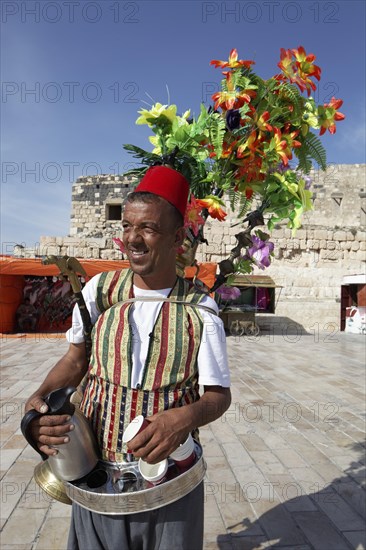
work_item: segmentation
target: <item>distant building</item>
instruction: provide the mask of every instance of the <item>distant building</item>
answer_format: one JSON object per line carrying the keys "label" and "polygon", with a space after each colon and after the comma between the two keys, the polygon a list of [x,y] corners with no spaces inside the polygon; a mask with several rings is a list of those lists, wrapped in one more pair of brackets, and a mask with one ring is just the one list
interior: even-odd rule
{"label": "distant building", "polygon": [[[313,176],[314,210],[304,216],[302,227],[293,238],[284,224],[273,230],[271,239],[275,244],[275,256],[270,267],[265,272],[282,288],[276,311],[277,317],[287,323],[291,321],[314,331],[336,332],[340,327],[341,287],[344,276],[365,274],[365,260],[366,192],[365,165],[330,165],[326,172],[314,171]],[[73,185],[70,235],[66,237],[41,237],[39,251],[15,250],[20,256],[28,256],[33,253],[77,256],[86,258],[121,259],[123,254],[113,245],[112,237],[120,236],[121,207],[125,196],[131,189],[133,180],[113,175],[79,177]],[[228,256],[236,242],[235,235],[239,228],[230,226],[237,221],[229,214],[225,222],[207,221],[204,234],[209,244],[200,246],[196,260],[203,262],[213,261],[217,262]]]}

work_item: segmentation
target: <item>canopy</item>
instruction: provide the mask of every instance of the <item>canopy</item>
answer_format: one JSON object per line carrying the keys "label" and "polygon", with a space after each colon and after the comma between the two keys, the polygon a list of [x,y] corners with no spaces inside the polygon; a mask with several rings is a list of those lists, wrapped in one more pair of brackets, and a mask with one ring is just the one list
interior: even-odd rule
{"label": "canopy", "polygon": [[[17,258],[9,256],[0,256],[0,333],[6,333],[14,331],[17,310],[23,299],[23,288],[25,284],[25,277],[43,277],[56,276],[60,275],[58,267],[54,264],[48,265],[44,265],[41,258]],[[119,270],[129,267],[129,262],[124,260],[78,259],[85,271],[88,279],[99,273],[103,272]],[[185,269],[185,277],[192,280],[196,275],[209,289],[214,285],[217,265],[216,263],[205,263],[198,266],[189,267]]]}
{"label": "canopy", "polygon": [[271,277],[263,275],[237,275],[232,282],[233,286],[238,286],[242,287],[245,286],[251,287],[272,288],[282,288],[281,286],[277,285]]}
{"label": "canopy", "polygon": [[[59,275],[59,270],[57,266],[53,264],[49,265],[44,265],[41,258],[16,258],[8,256],[0,256],[0,275],[23,275],[46,276],[55,276]],[[123,269],[129,266],[129,262],[125,260],[107,260],[85,259],[79,259],[80,263],[87,273],[88,277],[91,277],[101,272]]]}

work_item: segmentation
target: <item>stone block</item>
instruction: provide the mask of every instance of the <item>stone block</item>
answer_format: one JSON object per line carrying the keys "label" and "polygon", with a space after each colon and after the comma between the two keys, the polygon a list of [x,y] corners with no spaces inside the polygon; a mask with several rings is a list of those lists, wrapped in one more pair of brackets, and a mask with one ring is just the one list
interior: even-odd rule
{"label": "stone block", "polygon": [[322,240],[326,240],[327,238],[327,230],[321,229],[315,229],[314,232],[314,238],[317,239]]}
{"label": "stone block", "polygon": [[309,245],[309,241],[308,241],[304,239],[300,240],[300,249],[303,250],[307,250],[307,249]]}
{"label": "stone block", "polygon": [[335,231],[334,234],[334,240],[339,241],[343,241],[347,240],[347,232],[345,231]]}
{"label": "stone block", "polygon": [[334,249],[332,250],[327,249],[329,250],[321,250],[320,253],[320,260],[330,262],[335,262],[340,260],[343,254],[339,251]]}
{"label": "stone block", "polygon": [[360,244],[360,251],[365,251],[366,249],[366,241],[361,241]]}
{"label": "stone block", "polygon": [[325,249],[326,247],[326,240],[323,239],[319,241],[319,246],[321,249]]}
{"label": "stone block", "polygon": [[284,229],[280,228],[282,229],[274,229],[272,232],[272,238],[275,239],[280,239],[284,238]]}
{"label": "stone block", "polygon": [[88,239],[87,238],[88,246],[95,247],[102,249],[106,247],[107,243],[107,241],[106,237],[93,237]]}
{"label": "stone block", "polygon": [[[79,238],[71,237],[65,237],[63,243],[64,246],[76,246],[79,244],[80,240]],[[80,228],[80,224],[75,224],[75,226],[76,228]]]}
{"label": "stone block", "polygon": [[360,246],[360,242],[358,241],[353,241],[351,245],[351,249],[352,251],[356,251],[359,250]]}
{"label": "stone block", "polygon": [[317,250],[321,247],[320,246],[319,240],[309,240],[308,242],[308,246],[310,249]]}
{"label": "stone block", "polygon": [[296,238],[299,239],[306,239],[307,237],[307,233],[305,229],[298,229],[296,233]]}
{"label": "stone block", "polygon": [[220,252],[219,247],[213,243],[206,246],[206,251],[205,249],[206,254],[216,254]]}
{"label": "stone block", "polygon": [[39,253],[41,256],[46,255],[53,255],[57,256],[60,255],[60,247],[55,244],[47,244],[45,243],[41,245],[40,244]]}
{"label": "stone block", "polygon": [[283,249],[286,249],[287,247],[287,240],[285,239],[279,239],[278,244],[279,247]]}
{"label": "stone block", "polygon": [[338,243],[337,243],[334,241],[327,241],[326,245],[326,249],[329,250],[336,250],[338,247]]}
{"label": "stone block", "polygon": [[341,249],[344,250],[350,250],[351,248],[351,243],[352,245],[351,241],[344,241],[340,243],[341,245]]}
{"label": "stone block", "polygon": [[51,244],[49,243],[54,242],[51,237],[47,236],[40,236],[40,238],[39,240],[41,245],[46,244]]}

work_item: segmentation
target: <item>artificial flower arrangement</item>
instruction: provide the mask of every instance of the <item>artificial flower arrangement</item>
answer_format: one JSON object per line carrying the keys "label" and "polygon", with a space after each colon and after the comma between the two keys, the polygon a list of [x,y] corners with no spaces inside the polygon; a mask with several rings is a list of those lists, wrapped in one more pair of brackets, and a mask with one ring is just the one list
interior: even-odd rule
{"label": "artificial flower arrangement", "polygon": [[[317,88],[313,79],[320,80],[321,70],[315,63],[315,55],[307,54],[301,45],[296,49],[281,50],[279,66],[281,72],[265,81],[253,71],[254,60],[238,60],[237,49],[231,50],[228,61],[212,60],[211,64],[223,70],[222,90],[212,95],[213,105],[208,107],[202,105],[198,116],[193,119],[189,110],[181,115],[177,114],[177,106],[157,103],[150,109],[141,109],[136,123],[149,125],[154,135],[149,138],[154,147],[151,153],[133,145],[124,145],[143,165],[126,173],[141,178],[149,167],[156,164],[166,164],[179,171],[189,180],[191,192],[185,222],[187,237],[183,250],[205,241],[203,234],[203,226],[208,216],[222,221],[225,217],[223,196],[228,196],[233,213],[244,227],[236,236],[238,242],[227,259],[219,263],[220,272],[212,291],[230,280],[230,276],[237,273],[251,273],[255,266],[263,269],[269,266],[274,247],[269,234],[258,228],[266,224],[270,231],[277,223],[287,220],[287,226],[295,232],[300,226],[302,213],[312,208],[309,174],[314,160],[322,170],[326,170],[326,152],[319,138],[312,130],[319,130],[320,137],[327,130],[334,135],[337,122],[345,118],[338,110],[343,100],[332,98],[328,104],[318,105],[310,95]],[[291,165],[296,157],[296,166]]]}

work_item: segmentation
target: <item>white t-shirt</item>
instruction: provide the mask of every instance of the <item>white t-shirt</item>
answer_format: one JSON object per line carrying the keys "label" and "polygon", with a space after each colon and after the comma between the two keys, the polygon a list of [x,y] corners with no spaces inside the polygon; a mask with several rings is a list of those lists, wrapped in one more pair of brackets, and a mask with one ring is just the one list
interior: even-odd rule
{"label": "white t-shirt", "polygon": [[[210,386],[215,385],[226,387],[230,387],[230,377],[227,358],[226,339],[223,323],[219,317],[203,309],[199,309],[203,322],[203,332],[197,360],[199,377],[198,381],[200,385]],[[134,389],[141,384],[144,364],[146,360],[149,343],[149,336],[152,332],[160,310],[164,302],[149,302],[137,301],[131,306],[129,319],[132,330],[132,369],[131,384]],[[91,323],[95,323],[100,314],[95,302],[100,273],[87,282],[82,292],[91,317]],[[66,333],[66,337],[69,342],[77,344],[84,341],[83,328],[79,307],[76,305],[73,311],[72,326]],[[170,288],[155,290],[144,290],[134,286],[133,288],[135,297],[167,297],[171,290]],[[199,303],[218,312],[217,304],[211,297],[207,296]]]}

